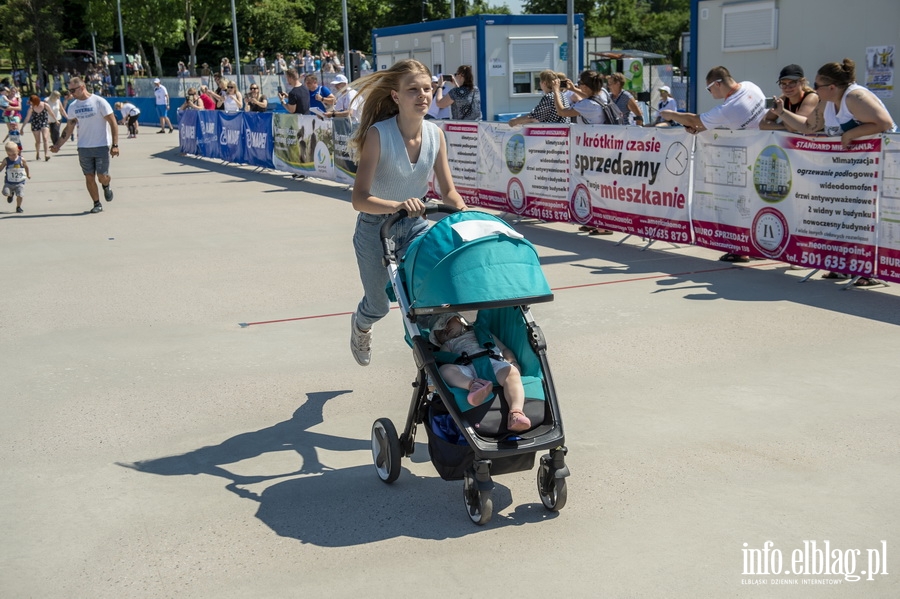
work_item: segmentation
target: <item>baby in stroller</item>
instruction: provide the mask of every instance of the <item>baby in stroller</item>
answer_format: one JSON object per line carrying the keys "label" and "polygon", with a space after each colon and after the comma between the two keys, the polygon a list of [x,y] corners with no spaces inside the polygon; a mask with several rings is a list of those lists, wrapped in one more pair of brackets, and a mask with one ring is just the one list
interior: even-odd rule
{"label": "baby in stroller", "polygon": [[[431,329],[430,340],[444,352],[473,356],[486,351],[490,352],[489,359],[498,383],[503,387],[509,408],[507,429],[514,432],[522,432],[531,429],[531,420],[524,414],[525,394],[516,355],[497,338],[493,340],[494,346],[486,348],[480,343],[473,328],[460,313],[447,313],[438,317]],[[467,401],[471,406],[479,406],[487,400],[493,389],[493,382],[478,377],[473,363],[459,364],[440,365],[439,371],[444,380],[452,386],[469,390]]]}

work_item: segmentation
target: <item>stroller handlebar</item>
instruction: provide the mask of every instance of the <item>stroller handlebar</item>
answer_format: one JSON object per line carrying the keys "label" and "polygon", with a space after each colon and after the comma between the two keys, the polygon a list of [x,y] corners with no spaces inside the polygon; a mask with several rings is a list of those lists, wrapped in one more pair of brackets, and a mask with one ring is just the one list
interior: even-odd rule
{"label": "stroller handlebar", "polygon": [[[384,254],[384,260],[385,266],[389,263],[395,260],[395,245],[393,240],[390,236],[390,231],[391,227],[404,218],[408,217],[408,213],[405,209],[401,209],[387,218],[382,225],[380,232]],[[425,209],[424,215],[428,215],[438,213],[452,214],[458,212],[459,209],[443,204],[429,203]]]}

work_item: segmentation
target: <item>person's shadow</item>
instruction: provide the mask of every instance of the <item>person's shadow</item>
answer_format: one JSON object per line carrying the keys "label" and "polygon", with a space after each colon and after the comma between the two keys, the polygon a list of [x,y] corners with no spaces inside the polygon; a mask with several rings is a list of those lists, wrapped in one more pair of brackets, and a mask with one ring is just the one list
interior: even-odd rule
{"label": "person's shadow", "polygon": [[[257,517],[279,535],[322,546],[348,546],[401,536],[440,539],[470,534],[478,530],[465,515],[460,482],[446,483],[436,476],[419,477],[404,469],[399,480],[388,486],[379,480],[372,465],[333,469],[321,462],[318,450],[341,452],[371,451],[371,441],[341,437],[307,430],[324,422],[323,408],[326,401],[351,391],[342,390],[307,394],[308,400],[296,410],[290,419],[257,431],[239,434],[214,446],[203,447],[184,454],[118,464],[142,472],[166,476],[207,474],[228,480],[225,488],[242,498],[259,502]],[[226,466],[266,454],[293,450],[303,459],[299,470],[277,474],[243,475],[230,471]],[[511,516],[498,516],[497,511],[513,503],[509,489],[495,482],[493,524],[512,525],[552,518],[555,514],[545,511],[540,503],[519,505]],[[427,450],[418,443],[414,458],[420,462]],[[257,493],[249,487],[279,480]]]}

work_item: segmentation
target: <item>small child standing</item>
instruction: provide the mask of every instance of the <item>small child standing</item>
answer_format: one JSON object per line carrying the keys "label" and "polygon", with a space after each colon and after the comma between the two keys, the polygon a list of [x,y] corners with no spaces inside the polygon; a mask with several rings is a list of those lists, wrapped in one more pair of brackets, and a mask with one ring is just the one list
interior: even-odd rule
{"label": "small child standing", "polygon": [[[513,352],[495,337],[492,351],[494,355],[489,358],[498,382],[504,389],[509,408],[507,428],[514,432],[522,432],[531,428],[531,421],[524,413],[525,395],[517,360]],[[438,318],[432,328],[430,340],[443,351],[458,354],[466,353],[472,355],[486,350],[478,341],[475,331],[459,313],[449,313]],[[470,405],[477,406],[485,402],[494,387],[492,382],[478,378],[473,365],[445,364],[439,367],[442,378],[452,386],[469,390],[467,400]]]}
{"label": "small child standing", "polygon": [[5,148],[7,156],[0,165],[0,170],[6,169],[4,184],[2,193],[6,196],[8,203],[12,203],[13,197],[16,196],[16,213],[23,213],[22,204],[26,179],[30,179],[30,172],[25,159],[20,155],[20,150],[14,142],[10,141],[5,144]]}
{"label": "small child standing", "polygon": [[15,143],[18,149],[18,151],[20,154],[23,149],[21,139],[21,133],[19,129],[19,122],[9,122],[8,138],[9,142]]}

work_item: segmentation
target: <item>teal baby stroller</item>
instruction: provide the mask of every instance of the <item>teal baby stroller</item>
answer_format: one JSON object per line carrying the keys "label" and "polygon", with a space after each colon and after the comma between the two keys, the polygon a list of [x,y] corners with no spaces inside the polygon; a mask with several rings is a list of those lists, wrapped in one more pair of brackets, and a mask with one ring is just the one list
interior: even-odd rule
{"label": "teal baby stroller", "polygon": [[[421,423],[427,432],[430,460],[443,480],[463,480],[464,501],[470,520],[483,526],[492,518],[492,476],[533,469],[537,452],[548,452],[540,457],[537,473],[538,494],[546,509],[558,512],[567,501],[565,452],[562,421],[547,358],[545,338],[529,311],[530,304],[552,301],[553,295],[543,275],[535,248],[503,220],[477,210],[460,212],[442,205],[428,207],[426,214],[441,212],[449,214],[413,242],[402,259],[398,261],[389,228],[407,214],[403,210],[387,219],[381,229],[385,265],[403,316],[406,339],[411,346],[418,371],[407,419],[401,435],[388,417],[376,420],[372,429],[373,458],[379,478],[386,483],[394,483],[401,471],[400,459],[414,452],[416,427]],[[524,413],[531,422],[529,430],[514,432],[508,428],[509,405],[503,388],[496,385],[485,403],[473,407],[467,400],[468,390],[449,386],[438,371],[443,363],[471,364],[484,373],[493,335],[517,356],[525,397]],[[443,313],[477,311],[474,327],[485,344],[485,353],[448,355],[433,344],[430,328]]]}

